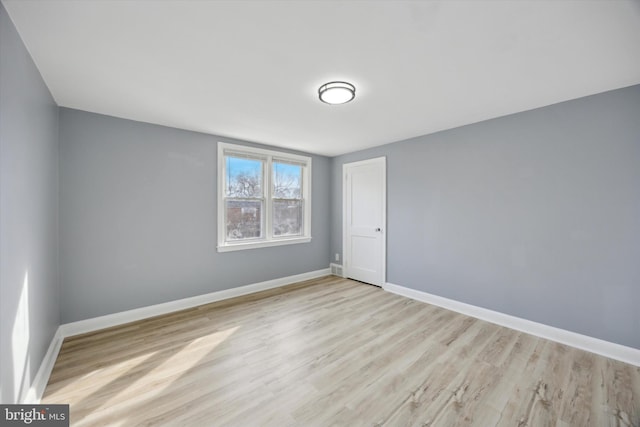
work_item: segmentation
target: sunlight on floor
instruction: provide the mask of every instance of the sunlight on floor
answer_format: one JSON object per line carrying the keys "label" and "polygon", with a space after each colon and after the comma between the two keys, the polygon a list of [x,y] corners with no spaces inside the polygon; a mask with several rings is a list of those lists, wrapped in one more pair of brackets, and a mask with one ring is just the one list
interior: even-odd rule
{"label": "sunlight on floor", "polygon": [[158,352],[152,352],[139,356],[130,358],[124,361],[93,370],[79,377],[69,380],[67,384],[59,388],[53,393],[46,397],[52,401],[56,400],[56,396],[62,394],[69,394],[69,390],[73,390],[72,394],[77,394],[79,398],[91,392],[93,386],[99,383],[105,379],[117,374],[118,372],[125,371],[130,365],[138,366],[143,364],[154,356]]}
{"label": "sunlight on floor", "polygon": [[[133,386],[140,382],[146,381],[148,377],[162,378],[164,373],[164,378],[168,379],[187,371],[193,367],[215,348],[233,334],[240,327],[235,327],[195,339],[155,368],[149,371],[144,377],[137,381],[131,383],[128,388]],[[161,393],[172,384],[172,380],[163,382],[153,389],[153,393],[149,394],[146,398],[152,398]],[[113,396],[117,397],[120,393]]]}
{"label": "sunlight on floor", "polygon": [[30,337],[29,306],[29,272],[26,271],[14,321],[12,333],[12,351],[14,375],[14,396],[17,398],[22,398],[30,386],[30,373],[29,346]]}
{"label": "sunlight on floor", "polygon": [[[110,408],[113,402],[129,402],[134,397],[139,400],[149,401],[161,395],[169,387],[202,360],[241,327],[237,326],[194,339],[180,348],[157,351],[147,355],[143,358],[130,359],[118,364],[120,373],[116,378],[91,393],[92,398],[100,396],[100,403],[93,409],[91,413],[74,420],[74,425],[81,426],[104,422],[107,418],[110,425],[128,425],[129,420],[118,419]],[[81,381],[89,381],[95,385],[95,379],[90,374],[84,376]],[[71,400],[72,413],[74,404],[82,401],[87,396],[86,392],[75,402]],[[113,376],[113,367],[109,367],[111,374],[106,376]],[[75,382],[66,386],[79,385]],[[166,358],[163,352],[170,354]],[[126,381],[130,376],[132,381]]]}

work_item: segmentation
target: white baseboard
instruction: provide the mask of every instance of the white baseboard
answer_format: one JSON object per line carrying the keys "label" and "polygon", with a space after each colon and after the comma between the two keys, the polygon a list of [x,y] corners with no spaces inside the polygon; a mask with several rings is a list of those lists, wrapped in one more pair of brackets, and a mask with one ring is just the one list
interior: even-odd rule
{"label": "white baseboard", "polygon": [[310,272],[214,292],[207,294],[168,302],[98,317],[60,325],[54,336],[33,382],[25,397],[21,399],[21,403],[30,404],[38,404],[41,400],[52,370],[63,342],[64,338],[76,335],[148,318],[218,301],[237,297],[329,275],[330,268]]}
{"label": "white baseboard", "polygon": [[468,304],[390,283],[386,283],[382,288],[386,291],[457,312],[466,315],[523,332],[597,354],[640,367],[640,350],[554,327]]}
{"label": "white baseboard", "polygon": [[37,373],[25,397],[21,399],[21,403],[28,404],[37,404],[40,402],[49,379],[64,338],[60,327],[59,326],[52,339]]}
{"label": "white baseboard", "polygon": [[275,288],[298,282],[325,276],[330,274],[329,268],[315,271],[257,283],[219,291],[206,294],[135,309],[64,324],[61,326],[64,337],[69,337],[127,323],[194,307],[214,302]]}

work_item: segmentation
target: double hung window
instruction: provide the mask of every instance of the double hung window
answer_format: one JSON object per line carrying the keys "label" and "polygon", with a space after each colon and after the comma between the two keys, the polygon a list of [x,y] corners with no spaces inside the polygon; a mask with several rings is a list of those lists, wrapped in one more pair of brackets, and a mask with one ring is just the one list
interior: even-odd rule
{"label": "double hung window", "polygon": [[292,154],[225,143],[219,143],[218,150],[218,248],[219,252],[296,243],[310,242],[310,180],[311,158]]}

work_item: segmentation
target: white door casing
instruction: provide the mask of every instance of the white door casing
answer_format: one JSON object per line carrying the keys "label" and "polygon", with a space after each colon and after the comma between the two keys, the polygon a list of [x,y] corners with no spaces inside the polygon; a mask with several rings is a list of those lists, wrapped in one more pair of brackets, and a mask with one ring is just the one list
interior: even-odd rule
{"label": "white door casing", "polygon": [[344,164],[343,169],[343,240],[344,276],[379,286],[383,285],[386,279],[386,157],[382,157],[362,161]]}

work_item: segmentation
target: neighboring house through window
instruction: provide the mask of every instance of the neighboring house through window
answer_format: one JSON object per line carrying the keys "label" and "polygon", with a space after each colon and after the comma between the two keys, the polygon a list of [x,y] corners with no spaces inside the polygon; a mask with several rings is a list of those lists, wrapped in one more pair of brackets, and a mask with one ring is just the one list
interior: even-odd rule
{"label": "neighboring house through window", "polygon": [[311,157],[220,142],[218,146],[218,251],[220,252],[306,242],[310,242],[311,198],[310,185]]}

